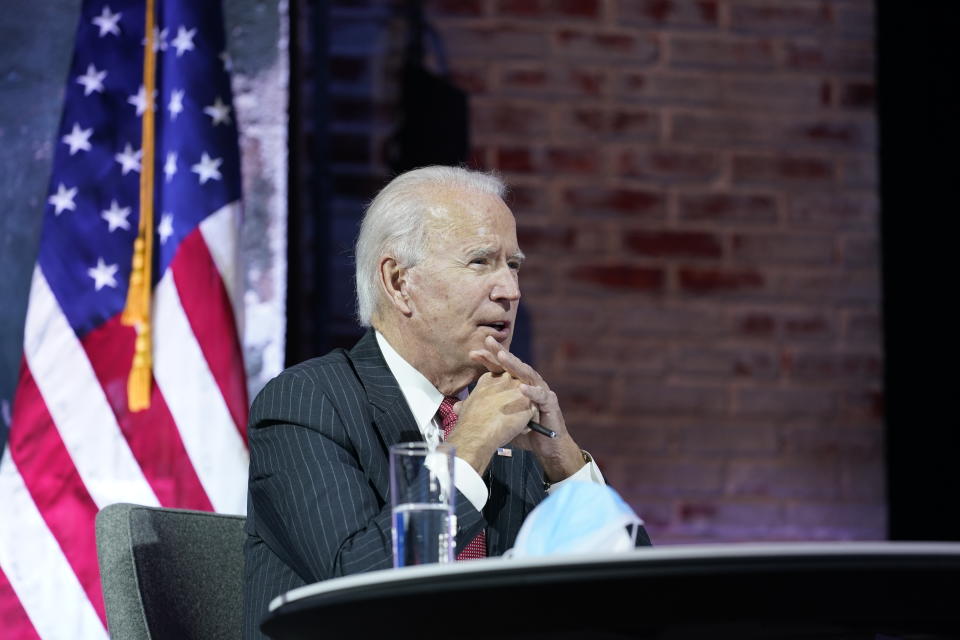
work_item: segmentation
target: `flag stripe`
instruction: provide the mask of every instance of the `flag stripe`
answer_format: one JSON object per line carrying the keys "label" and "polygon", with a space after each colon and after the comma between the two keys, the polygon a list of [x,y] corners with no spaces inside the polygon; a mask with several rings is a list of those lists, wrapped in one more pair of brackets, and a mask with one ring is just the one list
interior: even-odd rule
{"label": "flag stripe", "polygon": [[213,377],[181,304],[171,271],[167,270],[156,287],[154,309],[154,336],[159,344],[177,345],[177,350],[162,349],[155,352],[154,369],[157,383],[180,430],[184,445],[209,499],[218,512],[244,513],[246,504],[246,485],[237,479],[246,477],[248,458],[245,444]]}
{"label": "flag stripe", "polygon": [[94,371],[116,416],[123,434],[159,501],[164,506],[212,511],[212,506],[186,452],[180,433],[158,387],[153,385],[149,409],[133,413],[128,411],[127,381],[134,351],[135,330],[131,327],[124,327],[118,315],[86,335],[82,342]]}
{"label": "flag stripe", "polygon": [[237,250],[238,232],[240,227],[241,207],[240,202],[233,202],[216,211],[202,221],[199,226],[207,247],[220,275],[234,313],[234,322],[238,337],[243,335],[243,321],[242,276],[237,258],[239,254]]}
{"label": "flag stripe", "polygon": [[25,486],[48,528],[56,540],[94,607],[105,623],[105,615],[97,562],[94,525],[97,507],[84,485],[54,424],[28,367],[23,367],[14,403],[14,420],[19,428],[11,434],[8,449]]}
{"label": "flag stripe", "polygon": [[34,271],[25,328],[25,357],[37,387],[84,484],[98,508],[120,500],[156,507],[159,503],[129,447],[83,348],[62,312],[39,266]]}
{"label": "flag stripe", "polygon": [[31,498],[8,449],[0,460],[0,494],[4,499],[4,507],[16,515],[16,527],[0,526],[0,567],[8,579],[37,633],[46,640],[73,640],[80,637],[85,640],[108,639],[105,627],[67,561],[58,543],[50,532]]}
{"label": "flag stripe", "polygon": [[33,626],[2,569],[2,562],[0,562],[0,629],[4,630],[5,637],[14,638],[21,640],[41,640]]}
{"label": "flag stripe", "polygon": [[241,353],[233,318],[232,308],[223,283],[202,235],[198,229],[181,242],[180,250],[171,265],[174,279],[185,314],[241,437],[245,440],[247,403],[246,387]]}

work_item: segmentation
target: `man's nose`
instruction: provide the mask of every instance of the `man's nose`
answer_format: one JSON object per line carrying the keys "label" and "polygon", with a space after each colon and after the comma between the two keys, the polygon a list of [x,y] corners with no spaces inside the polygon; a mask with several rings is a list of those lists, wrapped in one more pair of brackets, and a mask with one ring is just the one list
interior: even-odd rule
{"label": "man's nose", "polygon": [[496,271],[494,284],[491,293],[491,299],[496,300],[504,300],[515,301],[520,299],[521,295],[519,285],[517,272],[506,265]]}

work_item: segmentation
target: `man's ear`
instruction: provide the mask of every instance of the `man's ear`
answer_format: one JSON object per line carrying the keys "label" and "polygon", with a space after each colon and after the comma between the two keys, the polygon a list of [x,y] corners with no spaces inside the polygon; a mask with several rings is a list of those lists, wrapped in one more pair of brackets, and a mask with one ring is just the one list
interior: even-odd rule
{"label": "man's ear", "polygon": [[383,257],[379,264],[379,283],[386,300],[399,311],[405,315],[410,315],[411,311],[407,289],[407,281],[408,269],[399,265],[393,257]]}

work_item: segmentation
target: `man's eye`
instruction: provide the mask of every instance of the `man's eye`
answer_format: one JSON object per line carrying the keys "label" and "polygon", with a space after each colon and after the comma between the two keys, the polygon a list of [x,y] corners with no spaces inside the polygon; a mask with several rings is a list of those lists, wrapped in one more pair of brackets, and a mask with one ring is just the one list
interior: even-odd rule
{"label": "man's eye", "polygon": [[487,259],[485,258],[475,258],[471,260],[470,264],[478,264],[483,265],[487,263]]}
{"label": "man's eye", "polygon": [[519,270],[521,266],[521,262],[512,261],[508,263],[509,267],[513,270]]}

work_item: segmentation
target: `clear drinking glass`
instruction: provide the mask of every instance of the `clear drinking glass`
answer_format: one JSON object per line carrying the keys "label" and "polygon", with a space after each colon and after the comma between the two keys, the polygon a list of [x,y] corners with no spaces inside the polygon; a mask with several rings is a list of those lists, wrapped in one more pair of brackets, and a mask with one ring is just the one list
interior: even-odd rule
{"label": "clear drinking glass", "polygon": [[454,503],[454,486],[453,482],[455,447],[442,443],[432,450],[425,442],[398,443],[390,447],[390,479],[394,567],[399,567],[431,563],[453,562],[454,558],[456,529]]}

